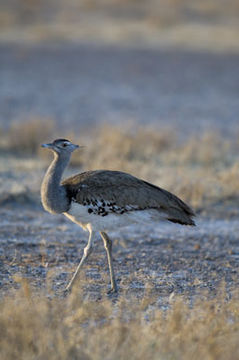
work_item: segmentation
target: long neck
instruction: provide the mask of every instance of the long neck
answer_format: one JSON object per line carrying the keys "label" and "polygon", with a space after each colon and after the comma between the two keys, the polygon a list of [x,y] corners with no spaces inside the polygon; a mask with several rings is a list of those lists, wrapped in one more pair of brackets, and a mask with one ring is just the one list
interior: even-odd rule
{"label": "long neck", "polygon": [[48,212],[53,213],[61,213],[67,211],[69,208],[69,201],[66,194],[64,187],[60,185],[62,175],[70,159],[70,155],[64,157],[54,153],[54,158],[47,171],[44,177],[41,188],[41,198],[43,206]]}

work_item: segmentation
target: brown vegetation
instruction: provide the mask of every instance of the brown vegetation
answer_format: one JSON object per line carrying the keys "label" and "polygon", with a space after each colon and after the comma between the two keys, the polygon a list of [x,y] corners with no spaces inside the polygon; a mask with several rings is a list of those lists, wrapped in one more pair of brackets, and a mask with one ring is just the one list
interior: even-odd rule
{"label": "brown vegetation", "polygon": [[[73,0],[63,1],[52,0],[48,1],[42,0],[22,0],[17,2],[17,7],[13,1],[6,2],[0,0],[0,41],[19,41],[33,42],[66,41],[105,42],[117,44],[145,45],[162,46],[166,45],[188,48],[238,52],[238,28],[237,21],[239,9],[239,0],[203,0],[199,1],[181,0],[151,0],[147,1],[125,0],[87,0],[77,1]],[[1,6],[1,1],[5,4]]]}
{"label": "brown vegetation", "polygon": [[52,136],[53,130],[55,126],[53,120],[49,119],[30,118],[30,119],[24,122],[15,122],[11,124],[2,141],[6,148],[11,151],[22,154],[23,153],[30,155],[37,153],[41,142],[48,137]]}
{"label": "brown vegetation", "polygon": [[41,293],[33,293],[25,281],[18,278],[22,285],[21,289],[0,300],[0,356],[2,360],[21,359],[82,359],[86,360],[95,359],[151,359],[190,359],[221,360],[228,359],[233,360],[239,358],[238,336],[239,332],[238,293],[229,298],[223,289],[214,299],[208,300],[206,294],[192,306],[188,304],[186,299],[170,296],[169,301],[169,306],[167,310],[160,309],[157,304],[157,299],[152,293],[146,293],[142,299],[122,295],[116,302],[106,298],[96,301],[84,297],[82,293],[74,293],[67,298],[50,298]]}
{"label": "brown vegetation", "polygon": [[226,18],[234,17],[239,12],[239,4],[238,0],[223,0],[219,1],[207,0],[203,0],[199,2],[193,2],[189,0],[163,0],[159,2],[158,0],[150,0],[147,2],[131,0],[104,0],[100,2],[96,0],[84,0],[77,2],[73,0],[63,1],[59,2],[55,0],[51,0],[46,3],[44,0],[21,0],[16,8],[11,2],[0,10],[0,15],[3,20],[1,23],[2,27],[17,24],[25,25],[31,23],[45,23],[44,15],[47,10],[49,18],[55,22],[64,22],[72,20],[79,20],[79,11],[94,12],[105,12],[105,14],[113,18],[116,17],[117,10],[123,19],[126,14],[133,20],[140,16],[145,19],[148,19],[160,25],[169,25],[175,22],[189,20],[193,16],[198,18],[203,17],[207,18],[208,16],[220,20],[221,17]]}

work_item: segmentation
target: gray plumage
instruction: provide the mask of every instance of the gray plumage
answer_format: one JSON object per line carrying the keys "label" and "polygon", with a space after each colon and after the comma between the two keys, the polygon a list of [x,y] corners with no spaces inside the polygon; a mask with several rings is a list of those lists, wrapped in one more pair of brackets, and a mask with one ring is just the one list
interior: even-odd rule
{"label": "gray plumage", "polygon": [[95,233],[99,231],[104,243],[107,254],[111,279],[111,291],[117,291],[117,285],[115,279],[112,261],[112,242],[105,231],[114,229],[116,227],[125,226],[134,222],[151,221],[169,221],[185,225],[195,225],[193,218],[195,215],[192,209],[180,199],[176,196],[169,192],[145,181],[123,172],[117,171],[104,170],[88,171],[71,177],[61,182],[62,174],[68,163],[72,152],[80,147],[65,139],[57,139],[53,143],[41,145],[53,151],[54,159],[49,167],[43,180],[41,190],[41,196],[43,207],[49,212],[55,214],[62,213],[78,224],[89,231],[90,236],[82,258],[72,279],[67,287],[67,291],[71,288],[76,279],[80,269],[92,250],[92,244]]}

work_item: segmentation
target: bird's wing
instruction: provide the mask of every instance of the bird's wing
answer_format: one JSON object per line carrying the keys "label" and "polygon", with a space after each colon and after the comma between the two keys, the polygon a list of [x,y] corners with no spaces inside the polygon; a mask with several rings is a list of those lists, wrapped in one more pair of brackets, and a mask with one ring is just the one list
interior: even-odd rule
{"label": "bird's wing", "polygon": [[127,211],[149,209],[157,209],[166,213],[170,221],[189,224],[193,225],[193,219],[194,213],[190,207],[177,197],[171,193],[167,191],[124,172],[104,170],[98,170],[96,171],[90,171],[74,176],[63,181],[62,185],[66,188],[68,196],[76,202],[83,205],[91,205],[106,208],[108,212],[116,212],[121,213]]}

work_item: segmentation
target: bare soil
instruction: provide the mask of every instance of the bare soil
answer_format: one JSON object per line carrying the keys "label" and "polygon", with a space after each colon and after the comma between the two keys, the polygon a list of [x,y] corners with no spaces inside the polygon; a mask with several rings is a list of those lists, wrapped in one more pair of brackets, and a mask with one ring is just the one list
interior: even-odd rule
{"label": "bare soil", "polygon": [[[214,296],[220,284],[224,283],[228,292],[238,286],[239,255],[238,214],[236,216],[230,216],[226,219],[198,216],[197,227],[188,227],[172,224],[159,224],[152,228],[144,224],[140,226],[132,226],[110,234],[113,240],[114,265],[120,292],[130,292],[138,296],[142,296],[147,288],[152,288],[158,299],[160,305],[166,305],[170,295],[179,294],[187,295],[190,300],[204,289]],[[18,283],[14,279],[15,275],[25,277],[37,289],[53,290],[57,295],[62,295],[64,288],[72,273],[76,267],[87,241],[88,234],[63,216],[53,216],[36,207],[24,208],[18,205],[14,209],[10,207],[1,210],[0,253],[0,281],[2,294],[14,287],[18,287]],[[81,277],[85,291],[94,297],[98,297],[101,292],[106,292],[109,286],[109,277],[106,256],[100,236],[94,245],[94,251],[84,268]]]}

